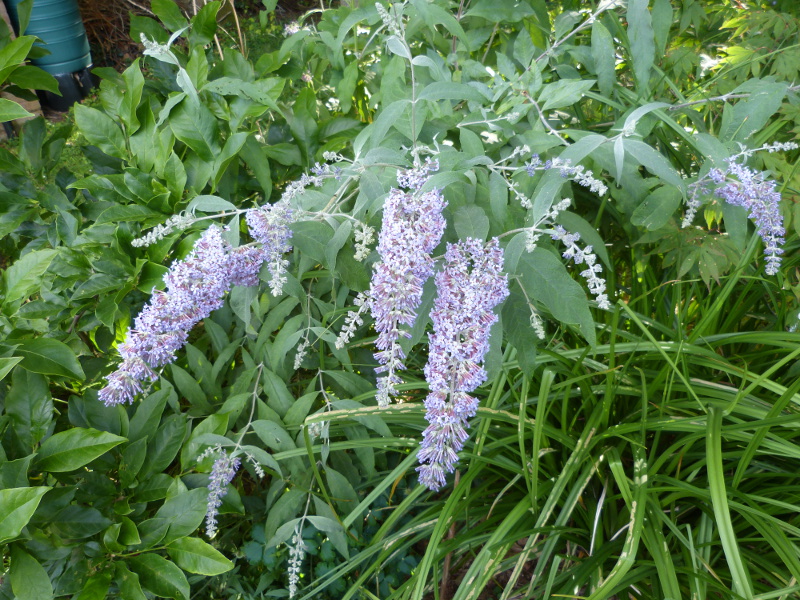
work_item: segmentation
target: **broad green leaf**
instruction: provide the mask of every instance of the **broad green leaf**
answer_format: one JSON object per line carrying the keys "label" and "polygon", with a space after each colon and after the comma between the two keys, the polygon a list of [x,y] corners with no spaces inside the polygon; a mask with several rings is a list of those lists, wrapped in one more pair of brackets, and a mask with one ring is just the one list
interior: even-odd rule
{"label": "broad green leaf", "polygon": [[49,391],[47,379],[42,375],[22,369],[16,369],[12,375],[12,380],[5,399],[5,413],[9,417],[13,431],[26,452],[30,452],[34,447],[44,436],[50,426],[53,416],[53,401]]}
{"label": "broad green leaf", "polygon": [[207,505],[208,490],[204,488],[197,488],[189,491],[182,492],[166,500],[156,513],[154,517],[142,522],[139,527],[142,543],[147,547],[161,543],[168,543],[193,534],[202,523],[205,517]]}
{"label": "broad green leaf", "polygon": [[[591,345],[595,344],[596,336],[593,319],[583,287],[569,276],[563,263],[551,252],[538,246],[533,252],[523,254],[520,258],[517,270],[523,285],[531,298],[540,302],[549,310],[556,319],[564,323],[578,326],[582,334]],[[577,268],[583,270],[579,264]]]}
{"label": "broad green leaf", "polygon": [[487,98],[476,88],[463,83],[439,81],[441,82],[434,82],[425,87],[419,95],[417,100],[442,100],[444,99],[462,101],[467,100],[482,103],[486,102]]}
{"label": "broad green leaf", "polygon": [[334,235],[334,231],[327,223],[316,221],[301,221],[290,226],[293,232],[291,243],[314,260],[321,264],[326,264],[326,248],[331,241]]}
{"label": "broad green leaf", "polygon": [[65,472],[72,471],[90,462],[121,443],[125,442],[126,438],[89,428],[82,428],[76,427],[71,429],[58,433],[45,440],[40,449],[35,464],[38,470],[53,472]]}
{"label": "broad green leaf", "polygon": [[592,27],[591,48],[595,66],[595,73],[597,77],[598,86],[602,94],[608,97],[611,97],[616,79],[615,66],[615,51],[613,39],[607,28],[598,20],[593,23]]}
{"label": "broad green leaf", "polygon": [[15,302],[26,298],[41,286],[41,277],[57,254],[58,250],[48,249],[42,249],[27,253],[4,271],[3,275],[5,294],[5,303]]}
{"label": "broad green leaf", "polygon": [[73,600],[105,600],[107,597],[112,576],[111,571],[107,571],[96,573],[90,576],[86,581],[80,593]]}
{"label": "broad green leaf", "polygon": [[651,17],[648,5],[650,0],[629,0],[627,13],[628,27],[628,35],[630,42],[630,51],[637,88],[640,92],[644,92],[648,87],[651,69],[655,60],[655,43]]}
{"label": "broad green leaf", "polygon": [[24,118],[33,117],[34,115],[25,109],[18,103],[5,98],[0,98],[0,122],[6,122]]}
{"label": "broad green leaf", "polygon": [[192,213],[197,210],[204,212],[224,212],[228,210],[236,210],[236,205],[218,196],[211,196],[205,195],[203,196],[195,196],[186,208],[186,211]]}
{"label": "broad green leaf", "polygon": [[169,124],[176,138],[193,150],[203,161],[212,163],[221,150],[219,143],[219,130],[216,118],[205,105],[184,101],[174,108],[170,114]]}
{"label": "broad green leaf", "polygon": [[128,558],[128,565],[132,571],[138,575],[141,586],[155,595],[164,598],[171,598],[175,600],[189,600],[190,588],[185,575],[174,563],[154,553],[146,553]]}
{"label": "broad green leaf", "polygon": [[139,580],[139,576],[135,573],[131,572],[122,561],[116,561],[115,580],[121,594],[122,600],[147,600],[143,592]]}
{"label": "broad green leaf", "polygon": [[11,564],[8,574],[14,596],[18,600],[49,600],[53,598],[54,590],[47,572],[38,561],[19,546],[15,545],[11,550]]}
{"label": "broad green leaf", "polygon": [[659,177],[665,182],[677,187],[683,195],[686,189],[686,185],[685,181],[665,156],[654,149],[649,145],[643,142],[633,139],[627,138],[623,140],[626,152],[640,164]]}
{"label": "broad green leaf", "polygon": [[278,424],[273,421],[263,420],[257,420],[252,423],[252,429],[264,443],[267,447],[275,452],[280,452],[294,449],[296,446],[292,438],[286,430]]}
{"label": "broad green leaf", "polygon": [[54,520],[54,525],[59,532],[66,538],[75,539],[80,539],[92,536],[98,533],[111,525],[111,521],[102,515],[99,510],[89,507],[72,504],[59,512]]}
{"label": "broad green leaf", "polygon": [[33,515],[45,493],[49,491],[50,487],[39,486],[37,487],[28,487],[4,489],[0,490],[0,545],[18,537]]}
{"label": "broad green leaf", "polygon": [[149,474],[159,473],[166,469],[173,461],[183,443],[187,428],[187,419],[182,415],[175,414],[167,417],[149,441],[146,461],[142,471],[142,477]]}
{"label": "broad green leaf", "polygon": [[[20,36],[4,45],[0,50],[0,71],[5,71],[8,67],[12,67],[23,63],[28,56],[33,44],[36,40],[36,36]],[[0,79],[1,84],[4,79]]]}
{"label": "broad green leaf", "polygon": [[221,2],[215,0],[204,5],[191,20],[191,27],[189,33],[189,38],[190,46],[204,46],[212,42],[217,29],[217,14],[221,6]]}
{"label": "broad green leaf", "polygon": [[515,1],[499,2],[495,0],[480,0],[474,3],[464,16],[480,17],[494,23],[509,22],[516,22],[535,14],[528,2]]}
{"label": "broad green leaf", "polygon": [[554,83],[548,84],[543,87],[538,99],[538,102],[542,111],[570,106],[578,102],[583,96],[594,84],[596,80],[563,79]]}
{"label": "broad green leaf", "polygon": [[681,202],[682,197],[679,190],[671,186],[661,186],[649,195],[635,210],[631,216],[631,223],[638,226],[644,227],[652,231],[660,228],[665,225],[674,214]]}
{"label": "broad green leaf", "polygon": [[751,95],[747,98],[741,99],[733,105],[726,103],[723,112],[723,118],[718,137],[722,141],[735,141],[743,143],[756,133],[762,130],[770,119],[780,108],[786,93],[787,83],[752,79],[735,89],[732,93],[746,93]]}
{"label": "broad green leaf", "polygon": [[170,31],[175,32],[186,28],[188,24],[180,9],[176,3],[171,0],[152,0],[151,5],[151,9],[155,15]]}
{"label": "broad green leaf", "polygon": [[670,29],[673,24],[673,10],[670,0],[655,0],[652,10],[652,21],[654,33],[654,41],[658,52],[657,56],[665,56]]}
{"label": "broad green leaf", "polygon": [[110,156],[118,158],[125,158],[128,154],[127,148],[123,134],[119,126],[107,115],[99,110],[80,104],[75,104],[75,119],[79,129],[88,141]]}
{"label": "broad green leaf", "polygon": [[490,225],[489,220],[484,211],[479,207],[475,205],[467,205],[458,209],[454,215],[454,225],[459,238],[463,239],[468,238],[472,238],[484,241],[489,232]]}
{"label": "broad green leaf", "polygon": [[35,338],[37,339],[13,340],[16,345],[15,354],[22,357],[21,366],[32,372],[50,375],[69,377],[81,380],[85,379],[85,375],[74,353],[69,346],[57,340],[50,338]]}
{"label": "broad green leaf", "polygon": [[226,557],[202,539],[186,537],[170,543],[167,547],[167,552],[176,564],[187,572],[210,576],[218,575],[233,569],[233,564]]}

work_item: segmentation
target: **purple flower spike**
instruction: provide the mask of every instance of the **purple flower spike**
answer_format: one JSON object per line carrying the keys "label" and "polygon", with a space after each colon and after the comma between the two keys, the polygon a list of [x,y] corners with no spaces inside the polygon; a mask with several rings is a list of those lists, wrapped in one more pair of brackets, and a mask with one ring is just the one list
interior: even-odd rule
{"label": "purple flower spike", "polygon": [[779,206],[781,195],[776,190],[776,181],[766,181],[764,175],[732,161],[728,165],[728,173],[736,177],[738,181],[724,178],[719,180],[712,177],[713,182],[724,184],[716,189],[715,193],[731,205],[745,207],[749,212],[749,218],[754,222],[765,245],[764,251],[766,264],[765,273],[772,276],[778,272],[784,251],[781,247],[784,242],[785,231]]}
{"label": "purple flower spike", "polygon": [[433,190],[423,193],[418,192],[436,164],[431,164],[399,175],[398,180],[414,189],[411,193],[392,188],[384,207],[382,225],[377,250],[382,260],[374,268],[369,295],[369,304],[378,334],[376,359],[382,365],[375,370],[386,375],[378,379],[377,401],[380,407],[388,406],[391,396],[396,395],[396,386],[402,382],[395,372],[405,369],[403,362],[405,356],[398,342],[401,336],[410,337],[409,328],[414,325],[421,300],[424,283],[433,274],[433,261],[430,254],[440,242],[446,223],[442,213],[446,203],[440,190]]}
{"label": "purple flower spike", "polygon": [[482,364],[489,347],[490,329],[498,319],[492,310],[509,295],[506,275],[502,273],[503,253],[496,238],[485,245],[478,240],[468,239],[448,246],[445,267],[435,278],[438,295],[431,313],[433,332],[430,337],[429,356],[424,372],[431,391],[425,402],[428,426],[424,432],[418,457],[421,464],[417,469],[421,483],[435,492],[446,483],[446,475],[455,469],[459,453],[468,437],[468,420],[476,414],[479,400],[469,394],[486,380],[486,373]]}
{"label": "purple flower spike", "polygon": [[108,406],[129,402],[144,389],[140,382],[152,382],[158,377],[153,370],[174,361],[176,352],[186,343],[189,330],[213,311],[221,306],[231,283],[227,245],[222,238],[219,228],[213,226],[206,230],[185,259],[174,263],[164,278],[167,288],[165,292],[156,292],[134,322],[134,328],[128,331],[125,342],[120,346],[120,352],[124,360],[118,369],[107,378],[107,385],[99,393],[99,398]]}
{"label": "purple flower spike", "polygon": [[217,517],[219,509],[222,503],[222,499],[227,493],[227,487],[231,482],[240,466],[240,458],[231,458],[225,451],[220,451],[221,456],[215,461],[211,472],[208,486],[209,492],[207,503],[206,522],[206,533],[209,538],[215,537],[217,530]]}
{"label": "purple flower spike", "polygon": [[289,241],[293,235],[288,225],[293,221],[294,214],[292,209],[287,202],[282,201],[272,205],[267,205],[250,210],[246,214],[246,219],[251,236],[262,245],[265,260],[272,278],[269,283],[273,296],[280,296],[286,281],[285,273],[289,262],[283,256],[292,249]]}

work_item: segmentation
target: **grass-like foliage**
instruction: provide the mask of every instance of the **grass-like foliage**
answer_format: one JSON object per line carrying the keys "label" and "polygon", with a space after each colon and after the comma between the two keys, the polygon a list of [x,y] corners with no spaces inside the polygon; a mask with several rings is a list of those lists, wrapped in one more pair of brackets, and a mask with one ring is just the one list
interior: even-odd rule
{"label": "grass-like foliage", "polygon": [[[0,305],[0,545],[0,598],[237,598],[428,600],[589,598],[786,600],[800,596],[800,332],[798,157],[798,19],[789,6],[666,0],[521,2],[425,0],[315,8],[296,22],[277,24],[272,0],[256,25],[233,16],[222,27],[217,0],[188,15],[170,0],[153,0],[154,18],[133,17],[131,35],[144,51],[123,73],[103,68],[97,102],[76,107],[69,123],[50,133],[40,119],[27,123],[16,146],[0,149],[0,247],[4,269]],[[27,48],[1,53],[22,86]],[[60,154],[66,144],[78,146],[91,170],[79,172]]]}

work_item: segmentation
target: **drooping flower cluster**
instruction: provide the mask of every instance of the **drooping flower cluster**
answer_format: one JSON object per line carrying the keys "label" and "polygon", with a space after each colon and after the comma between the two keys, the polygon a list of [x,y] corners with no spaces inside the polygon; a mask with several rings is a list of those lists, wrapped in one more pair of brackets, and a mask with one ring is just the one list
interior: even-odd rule
{"label": "drooping flower cluster", "polygon": [[409,329],[415,321],[425,281],[433,274],[433,261],[430,254],[440,241],[446,225],[442,212],[446,204],[440,190],[420,191],[436,163],[428,164],[397,175],[401,186],[411,188],[406,192],[396,188],[392,189],[384,206],[382,225],[377,250],[382,260],[375,265],[369,292],[369,305],[378,335],[376,345],[380,351],[374,354],[380,365],[376,371],[387,375],[379,377],[377,399],[379,406],[388,406],[391,396],[396,395],[396,387],[401,381],[396,372],[405,368],[403,362],[405,355],[399,344],[400,336],[410,337]]}
{"label": "drooping flower cluster", "polygon": [[580,165],[574,166],[569,159],[564,160],[558,157],[542,162],[538,154],[533,154],[530,161],[525,166],[529,176],[534,176],[538,170],[542,170],[559,169],[561,177],[571,179],[580,185],[588,188],[593,192],[601,196],[607,192],[608,188],[603,182],[593,176],[593,172]]}
{"label": "drooping flower cluster", "polygon": [[603,309],[610,309],[611,305],[606,294],[606,281],[597,274],[602,273],[602,267],[597,261],[597,256],[591,251],[593,246],[589,245],[582,249],[576,244],[580,239],[580,235],[576,233],[569,233],[561,225],[555,225],[551,238],[564,244],[567,249],[562,255],[565,259],[572,260],[577,264],[586,264],[586,269],[579,274],[586,279],[590,291],[596,298],[599,307]]}
{"label": "drooping flower cluster", "polygon": [[185,345],[190,330],[223,304],[225,295],[233,285],[249,286],[258,285],[260,267],[266,261],[272,277],[270,284],[273,294],[279,294],[286,280],[285,273],[288,262],[282,255],[291,248],[288,242],[292,234],[288,226],[293,212],[284,202],[250,210],[246,216],[252,237],[262,245],[232,248],[223,238],[220,228],[211,225],[203,234],[187,257],[174,263],[164,277],[166,290],[154,292],[150,301],[136,318],[119,350],[123,360],[115,372],[108,376],[106,385],[99,393],[99,398],[108,406],[130,402],[157,378],[156,370],[174,361],[176,351]]}
{"label": "drooping flower cluster", "polygon": [[791,142],[785,143],[775,142],[752,149],[745,149],[726,160],[727,165],[724,169],[713,168],[690,187],[690,194],[686,201],[686,209],[682,222],[684,228],[691,225],[701,204],[701,197],[710,193],[709,186],[714,185],[714,194],[731,205],[745,207],[748,211],[748,216],[754,223],[765,245],[765,274],[775,275],[780,267],[785,231],[779,205],[781,197],[774,180],[767,180],[766,173],[756,171],[738,163],[759,151],[766,151],[770,153],[798,149],[798,144]]}
{"label": "drooping flower cluster", "polygon": [[302,524],[304,520],[302,518],[296,525],[291,538],[291,545],[289,545],[289,563],[288,567],[289,581],[289,586],[288,590],[290,599],[295,597],[297,593],[302,563],[306,553],[306,547],[305,542],[302,536]]}
{"label": "drooping flower cluster", "polygon": [[469,394],[486,380],[486,373],[482,364],[489,347],[490,328],[498,319],[492,310],[509,295],[506,275],[502,273],[503,253],[496,238],[485,245],[479,240],[468,239],[449,245],[445,257],[446,265],[435,277],[437,295],[432,312],[433,332],[430,337],[428,361],[424,370],[430,391],[425,401],[428,426],[424,432],[417,460],[422,464],[417,468],[420,482],[435,492],[446,483],[446,474],[453,471],[458,460],[457,454],[468,437],[467,431],[468,421],[477,412],[478,400]]}
{"label": "drooping flower cluster", "polygon": [[186,258],[174,263],[164,278],[167,290],[155,292],[150,301],[136,318],[132,329],[128,331],[125,341],[119,348],[123,361],[115,372],[108,377],[107,384],[99,393],[99,399],[109,406],[129,402],[143,390],[143,383],[153,382],[157,377],[155,370],[173,361],[176,353],[185,343],[192,327],[222,305],[226,293],[234,281],[252,281],[257,274],[261,263],[245,260],[232,261],[228,245],[222,238],[220,228],[213,226],[205,231]]}
{"label": "drooping flower cluster", "polygon": [[239,457],[232,457],[219,446],[208,448],[198,459],[202,459],[211,454],[217,454],[218,456],[214,463],[210,474],[208,487],[209,491],[206,512],[206,533],[209,538],[215,537],[217,530],[217,518],[223,497],[228,493],[227,487],[233,479],[241,464]]}
{"label": "drooping flower cluster", "polygon": [[246,219],[250,234],[260,244],[263,255],[262,261],[266,263],[271,276],[269,284],[274,296],[280,295],[286,282],[286,270],[289,262],[283,255],[291,250],[290,240],[292,233],[288,225],[292,222],[294,213],[288,202],[283,200],[275,204],[263,206],[249,210],[246,214]]}

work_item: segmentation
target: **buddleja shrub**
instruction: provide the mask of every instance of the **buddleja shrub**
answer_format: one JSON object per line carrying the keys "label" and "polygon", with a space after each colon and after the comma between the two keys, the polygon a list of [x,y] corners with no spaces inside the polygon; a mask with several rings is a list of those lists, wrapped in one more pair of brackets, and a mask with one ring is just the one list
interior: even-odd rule
{"label": "buddleja shrub", "polygon": [[[482,450],[509,444],[491,440],[490,419],[517,421],[523,451],[527,391],[545,359],[573,344],[586,357],[616,312],[629,278],[616,247],[644,239],[676,277],[699,275],[709,286],[734,267],[765,277],[781,277],[785,233],[775,181],[747,163],[764,152],[793,151],[796,145],[755,139],[794,89],[779,81],[751,79],[735,90],[718,123],[703,113],[707,101],[662,102],[680,84],[660,79],[656,63],[669,44],[673,10],[669,0],[631,0],[626,8],[610,3],[550,16],[543,3],[478,2],[455,14],[447,3],[417,1],[325,11],[319,23],[287,26],[284,47],[251,63],[235,50],[212,54],[218,3],[208,3],[189,23],[171,2],[153,4],[169,35],[155,20],[134,20],[134,34],[145,44],[146,72],[137,61],[122,75],[104,71],[100,109],[77,108],[76,119],[97,172],[70,185],[81,219],[77,241],[102,239],[116,253],[112,266],[98,260],[73,272],[81,284],[48,263],[23,273],[24,254],[6,276],[6,291],[25,288],[8,316],[29,298],[70,307],[78,327],[36,339],[27,320],[9,326],[4,445],[1,539],[9,544],[10,569],[4,593],[24,597],[27,582],[37,580],[37,594],[181,598],[287,590],[289,595],[352,597],[369,582],[381,596],[428,593],[437,552],[457,500],[476,480]],[[528,462],[497,467],[522,470],[535,507],[526,496],[509,514],[537,513],[524,527],[543,528],[568,482],[557,475],[537,489],[540,440]],[[630,536],[639,535],[647,478],[640,448],[626,448],[633,466],[615,461]],[[475,597],[503,567],[487,558],[490,545],[510,549],[509,532],[500,528],[468,569],[460,597]],[[607,413],[600,402],[585,418],[588,433],[575,440],[554,429],[548,435],[576,452],[567,465],[582,461]],[[593,594],[608,598],[632,568],[638,537],[625,537],[623,552]],[[392,528],[418,513],[430,519],[395,535]],[[485,492],[499,501],[522,475]],[[727,233],[694,226],[699,210]],[[595,470],[590,462],[581,488],[570,496],[573,508]],[[400,506],[386,518],[374,503],[386,499]],[[530,534],[524,552],[532,552],[538,535]]]}

